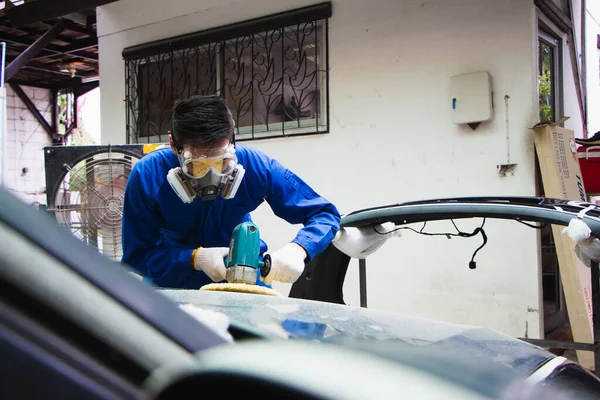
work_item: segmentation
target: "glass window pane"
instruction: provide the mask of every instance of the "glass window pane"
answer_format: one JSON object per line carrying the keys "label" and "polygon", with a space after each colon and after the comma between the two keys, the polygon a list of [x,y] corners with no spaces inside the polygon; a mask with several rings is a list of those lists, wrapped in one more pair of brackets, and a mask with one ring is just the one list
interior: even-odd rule
{"label": "glass window pane", "polygon": [[231,108],[240,133],[273,131],[306,127],[303,122],[319,119],[320,85],[321,60],[316,49],[323,45],[318,35],[321,28],[318,22],[309,22],[291,27],[270,31],[228,41],[224,43],[224,95]]}
{"label": "glass window pane", "polygon": [[176,100],[196,94],[214,94],[216,90],[216,52],[213,46],[188,48],[174,53],[165,53],[147,59],[139,65],[137,88],[140,92],[140,100],[138,137],[160,136],[162,140],[166,140],[171,125],[171,109]]}
{"label": "glass window pane", "polygon": [[552,121],[556,120],[555,109],[555,89],[554,84],[556,76],[555,65],[555,48],[549,45],[543,41],[539,41],[539,82],[539,112],[541,121]]}
{"label": "glass window pane", "polygon": [[196,94],[217,94],[223,96],[231,109],[236,125],[236,140],[272,137],[294,134],[328,133],[327,81],[328,77],[326,32],[327,20],[321,19],[260,31],[254,31],[232,39],[220,40],[207,44],[126,60],[126,85],[127,131],[129,140],[135,143],[165,141],[171,128],[170,114],[174,101]]}

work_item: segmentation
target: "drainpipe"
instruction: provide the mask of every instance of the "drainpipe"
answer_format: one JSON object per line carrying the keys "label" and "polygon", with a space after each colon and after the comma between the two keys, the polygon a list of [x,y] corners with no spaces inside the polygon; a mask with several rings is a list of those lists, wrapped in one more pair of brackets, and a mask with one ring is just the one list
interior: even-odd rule
{"label": "drainpipe", "polygon": [[[582,75],[582,67],[581,69],[582,60],[579,53],[579,47],[582,43],[578,43],[577,34],[575,27],[575,18],[573,0],[567,0],[569,10],[568,14],[572,22],[571,27],[568,32],[569,38],[571,42],[569,48],[571,56],[571,64],[573,71],[575,81],[578,100],[582,123],[582,131],[583,137],[587,137],[587,133],[586,114],[587,106],[585,102],[585,98]],[[581,49],[581,55],[585,50],[586,49]],[[583,6],[582,1],[579,5]]]}
{"label": "drainpipe", "polygon": [[6,129],[7,125],[6,120],[6,91],[4,83],[5,73],[5,63],[6,43],[1,41],[0,46],[0,95],[0,187],[4,186],[5,170],[5,155]]}
{"label": "drainpipe", "polygon": [[587,15],[587,7],[586,0],[581,0],[581,27],[582,53],[582,80],[584,103],[584,122],[586,129],[584,133],[584,138],[588,138],[587,126],[588,128],[589,118],[588,98],[587,93],[587,48],[586,33],[587,27],[586,23]]}

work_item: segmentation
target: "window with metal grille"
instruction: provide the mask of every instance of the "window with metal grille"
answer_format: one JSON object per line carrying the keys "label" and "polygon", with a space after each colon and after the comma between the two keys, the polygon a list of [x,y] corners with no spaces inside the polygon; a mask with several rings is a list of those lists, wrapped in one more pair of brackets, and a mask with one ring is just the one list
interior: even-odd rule
{"label": "window with metal grille", "polygon": [[166,142],[171,128],[171,109],[176,100],[197,94],[218,94],[226,99],[236,123],[236,141],[329,132],[328,103],[328,19],[331,15],[331,2],[316,5],[227,26],[127,48],[122,52],[125,61],[126,93],[127,143]]}

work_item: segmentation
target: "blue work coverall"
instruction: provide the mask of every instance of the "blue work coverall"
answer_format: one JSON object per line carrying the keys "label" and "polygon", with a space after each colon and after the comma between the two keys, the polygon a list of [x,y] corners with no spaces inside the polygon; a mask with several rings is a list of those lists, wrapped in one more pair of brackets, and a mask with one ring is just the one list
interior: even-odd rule
{"label": "blue work coverall", "polygon": [[[251,220],[250,213],[264,201],[269,204],[274,214],[292,224],[304,224],[292,241],[303,247],[308,255],[306,263],[324,250],[330,243],[339,229],[340,215],[335,206],[317,193],[299,177],[276,160],[256,149],[237,143],[236,150],[237,161],[247,170],[235,197],[231,199],[218,198],[208,201],[196,199],[190,204],[184,203],[172,189],[166,178],[168,171],[179,166],[178,158],[171,148],[158,149],[146,155],[135,164],[128,179],[124,198],[122,228],[123,254],[122,261],[153,284],[160,287],[196,289],[213,281],[203,272],[194,270],[191,263],[192,251],[199,247],[228,247],[233,229],[242,222]],[[267,251],[267,244],[261,240],[261,255]]]}

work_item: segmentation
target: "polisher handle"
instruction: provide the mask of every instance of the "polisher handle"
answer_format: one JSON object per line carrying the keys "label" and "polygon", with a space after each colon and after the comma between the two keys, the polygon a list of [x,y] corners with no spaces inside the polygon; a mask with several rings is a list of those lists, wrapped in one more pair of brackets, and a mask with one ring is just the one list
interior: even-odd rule
{"label": "polisher handle", "polygon": [[260,269],[260,274],[263,278],[265,277],[270,273],[272,260],[271,261],[271,256],[267,253],[263,258],[263,264]]}

